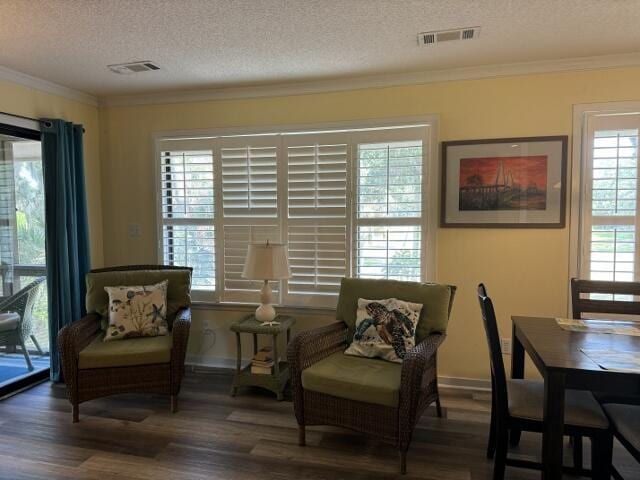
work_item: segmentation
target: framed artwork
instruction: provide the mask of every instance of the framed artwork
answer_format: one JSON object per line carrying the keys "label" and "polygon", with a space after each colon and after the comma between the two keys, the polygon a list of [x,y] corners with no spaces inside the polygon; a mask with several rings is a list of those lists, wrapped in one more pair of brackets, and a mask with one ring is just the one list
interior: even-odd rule
{"label": "framed artwork", "polygon": [[538,137],[471,140],[442,142],[441,227],[457,228],[565,228],[567,154],[568,136]]}

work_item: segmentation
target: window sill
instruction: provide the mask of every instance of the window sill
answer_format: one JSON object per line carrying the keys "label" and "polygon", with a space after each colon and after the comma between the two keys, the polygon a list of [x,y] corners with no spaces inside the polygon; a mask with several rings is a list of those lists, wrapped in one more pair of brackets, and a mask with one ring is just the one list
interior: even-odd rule
{"label": "window sill", "polygon": [[[194,301],[192,304],[192,309],[197,310],[228,311],[253,313],[259,304],[235,302],[218,302]],[[303,314],[304,315],[318,315],[335,317],[336,308],[327,307],[301,306],[281,305],[274,305],[278,313],[289,315]]]}

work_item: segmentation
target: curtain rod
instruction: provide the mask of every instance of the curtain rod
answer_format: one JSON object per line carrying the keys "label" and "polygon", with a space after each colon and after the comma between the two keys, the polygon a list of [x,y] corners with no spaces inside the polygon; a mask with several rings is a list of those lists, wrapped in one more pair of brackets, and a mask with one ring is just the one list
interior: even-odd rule
{"label": "curtain rod", "polygon": [[[44,121],[44,122],[40,119],[10,113],[6,112],[0,111],[0,114],[2,114],[18,118],[44,123],[46,127],[50,127],[52,125],[51,122]],[[83,128],[83,133],[87,132],[86,131],[84,127]]]}

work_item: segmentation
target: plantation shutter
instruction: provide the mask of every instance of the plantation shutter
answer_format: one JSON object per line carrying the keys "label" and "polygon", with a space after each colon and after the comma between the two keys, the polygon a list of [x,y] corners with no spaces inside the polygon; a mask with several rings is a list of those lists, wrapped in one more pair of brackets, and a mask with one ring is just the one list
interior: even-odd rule
{"label": "plantation shutter", "polygon": [[595,280],[622,281],[638,281],[640,265],[638,261],[638,218],[637,213],[638,191],[638,149],[640,125],[640,115],[614,115],[591,118],[587,126],[588,140],[584,178],[585,191],[584,200],[581,207],[583,223],[581,248],[581,276]]}
{"label": "plantation shutter", "polygon": [[214,169],[214,155],[212,139],[192,140],[164,140],[159,142],[160,214],[160,252],[163,263],[169,265],[188,266],[193,268],[192,286],[195,299],[212,300],[216,287],[216,245]]}
{"label": "plantation shutter", "polygon": [[284,135],[283,146],[286,158],[287,215],[285,220],[290,266],[293,277],[286,282],[285,302],[298,305],[325,305],[335,302],[327,297],[337,298],[342,277],[348,276],[349,268],[349,188],[348,175],[350,147],[347,134],[321,133],[306,135]]}
{"label": "plantation shutter", "polygon": [[[223,269],[223,297],[224,301],[249,302],[258,302],[257,291],[261,288],[262,282],[258,280],[248,280],[241,277],[249,243],[277,243],[281,241],[278,201],[278,182],[277,175],[280,138],[278,135],[261,135],[223,138],[219,140],[219,155],[221,159],[222,219],[224,235],[221,262]],[[279,281],[270,283],[276,300],[279,293]]]}
{"label": "plantation shutter", "polygon": [[420,281],[424,278],[423,205],[426,196],[423,190],[425,167],[425,130],[416,128],[361,133],[354,140],[356,152],[355,164],[356,180],[354,246],[355,263],[354,276],[365,278],[381,278],[414,281]]}

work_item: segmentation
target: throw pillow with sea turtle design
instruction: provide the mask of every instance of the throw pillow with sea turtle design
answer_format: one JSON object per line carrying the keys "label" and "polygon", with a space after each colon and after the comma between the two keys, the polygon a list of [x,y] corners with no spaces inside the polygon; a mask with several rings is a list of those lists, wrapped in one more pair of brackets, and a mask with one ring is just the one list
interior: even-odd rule
{"label": "throw pillow with sea turtle design", "polygon": [[157,284],[148,286],[126,286],[104,287],[109,296],[109,322],[104,341],[109,341],[140,337],[150,337],[168,334],[168,325],[166,319],[167,310],[166,303],[168,281],[166,280]]}
{"label": "throw pillow with sea turtle design", "polygon": [[423,305],[404,301],[394,298],[375,300],[370,300],[359,298],[354,338],[351,344],[344,353],[346,354],[371,358],[378,357],[391,362],[401,363],[407,351],[411,350],[415,345],[415,332]]}

